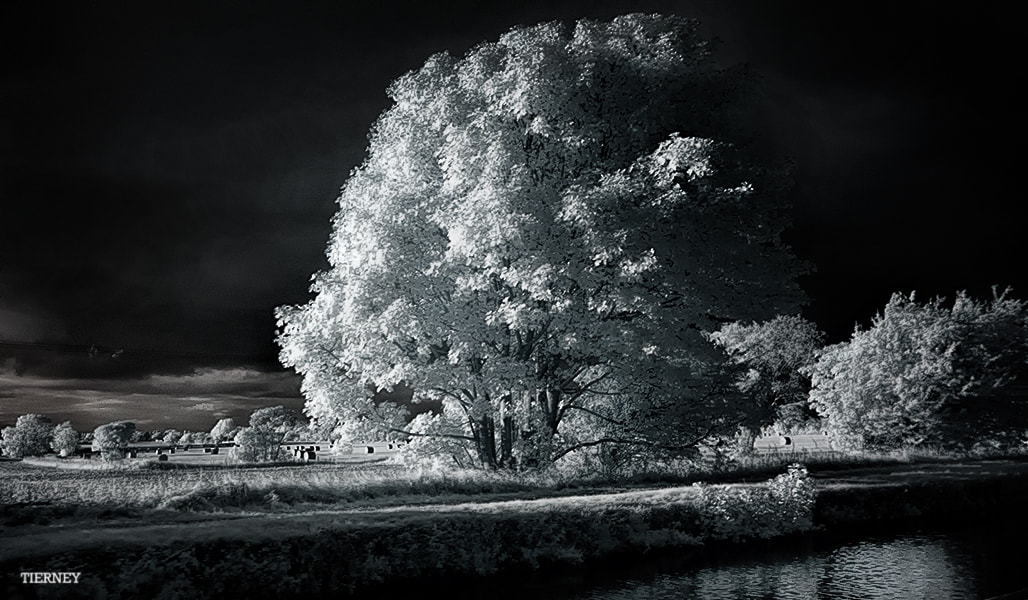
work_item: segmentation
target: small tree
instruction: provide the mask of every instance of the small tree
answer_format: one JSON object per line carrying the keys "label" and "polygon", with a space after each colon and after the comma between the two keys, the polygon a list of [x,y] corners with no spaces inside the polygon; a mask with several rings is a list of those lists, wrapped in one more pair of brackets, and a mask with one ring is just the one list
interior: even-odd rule
{"label": "small tree", "polygon": [[296,412],[281,405],[276,405],[255,410],[251,414],[249,423],[251,427],[261,429],[274,431],[284,434],[298,425],[303,425],[303,419]]}
{"label": "small tree", "polygon": [[51,448],[61,457],[67,457],[74,453],[77,449],[79,441],[79,434],[71,425],[70,421],[66,421],[54,427],[53,437],[51,444]]}
{"label": "small tree", "polygon": [[280,405],[255,410],[251,415],[250,426],[257,428],[277,432],[280,436],[280,441],[295,440],[308,437],[310,434],[307,423],[297,412]]}
{"label": "small tree", "polygon": [[809,371],[812,382],[810,402],[826,419],[830,431],[867,447],[887,448],[928,443],[948,443],[983,435],[980,424],[967,419],[967,407],[978,408],[1022,369],[1028,357],[1028,322],[1023,303],[998,294],[988,303],[975,301],[960,292],[951,308],[944,307],[941,297],[921,306],[913,298],[895,294],[867,331],[856,330],[849,341],[825,348]]}
{"label": "small tree", "polygon": [[752,449],[752,440],[758,428],[777,422],[787,426],[797,426],[818,415],[807,404],[811,378],[803,371],[814,363],[817,352],[824,343],[824,335],[815,325],[799,316],[780,316],[766,322],[746,324],[737,322],[724,325],[719,330],[708,335],[708,339],[725,351],[731,364],[740,370],[735,384],[750,401],[744,405],[742,429],[746,433],[743,437]]}
{"label": "small tree", "polygon": [[232,452],[233,457],[242,462],[267,462],[285,459],[286,455],[281,446],[287,434],[304,425],[303,420],[293,411],[279,405],[255,410],[250,416],[250,426],[240,429],[234,439],[235,446]]}
{"label": "small tree", "polygon": [[178,439],[177,443],[182,445],[189,444],[205,444],[213,441],[208,432],[205,431],[201,432],[184,431]]}
{"label": "small tree", "polygon": [[271,462],[285,459],[285,452],[281,449],[282,435],[272,430],[250,427],[244,427],[239,430],[234,439],[235,445],[232,449],[232,457],[241,462]]}
{"label": "small tree", "polygon": [[183,433],[180,431],[173,429],[168,429],[158,438],[162,441],[166,443],[173,444],[178,443],[182,437]]}
{"label": "small tree", "polygon": [[125,450],[135,431],[135,424],[127,421],[118,421],[98,426],[93,433],[92,450],[101,452],[102,458],[109,461],[120,460],[125,457]]}
{"label": "small tree", "polygon": [[46,454],[50,449],[50,443],[53,436],[53,427],[49,418],[39,414],[27,414],[18,417],[15,427],[6,427],[0,434],[5,455],[15,458]]}
{"label": "small tree", "polygon": [[5,456],[18,459],[23,457],[26,444],[24,433],[14,426],[10,426],[3,429],[0,433],[0,446]]}

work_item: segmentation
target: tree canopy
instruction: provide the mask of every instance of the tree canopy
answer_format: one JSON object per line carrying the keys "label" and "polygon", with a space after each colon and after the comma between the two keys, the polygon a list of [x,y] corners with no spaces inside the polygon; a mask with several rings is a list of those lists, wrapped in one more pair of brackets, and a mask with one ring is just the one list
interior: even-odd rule
{"label": "tree canopy", "polygon": [[66,457],[72,455],[77,450],[79,441],[79,434],[71,425],[70,421],[65,421],[55,427],[53,431],[53,437],[50,443],[51,448],[61,457]]}
{"label": "tree canopy", "polygon": [[15,426],[4,428],[0,434],[0,445],[7,456],[17,458],[44,454],[50,451],[50,443],[53,438],[54,428],[49,417],[38,414],[26,414],[18,417]]}
{"label": "tree canopy", "polygon": [[[458,60],[441,53],[393,83],[387,91],[394,104],[379,117],[369,136],[368,156],[343,186],[327,253],[331,268],[315,275],[309,304],[278,308],[280,360],[302,374],[307,413],[315,419],[340,419],[351,436],[395,434],[436,437],[466,449],[471,460],[490,465],[547,462],[572,450],[608,443],[686,449],[722,425],[725,397],[712,392],[713,347],[702,336],[726,321],[759,319],[794,310],[803,299],[794,279],[804,269],[779,238],[788,221],[779,172],[761,167],[748,152],[740,125],[747,80],[715,65],[694,21],[633,13],[607,22],[579,21],[572,29],[556,22],[511,30],[494,43],[483,43]],[[402,383],[414,388],[414,400],[443,402],[442,414],[420,416],[411,427],[402,408],[374,401],[373,393]]]}
{"label": "tree canopy", "polygon": [[125,458],[125,451],[132,436],[136,430],[135,423],[127,421],[117,421],[98,426],[94,429],[91,447],[95,451],[100,451],[103,460],[119,460]]}
{"label": "tree canopy", "polygon": [[805,370],[814,363],[818,351],[824,344],[824,334],[812,323],[797,315],[781,315],[765,322],[748,324],[740,322],[727,323],[707,337],[724,350],[731,363],[739,367],[738,387],[747,397],[744,426],[752,432],[775,421],[784,428],[800,426],[815,414],[808,406],[810,379]]}
{"label": "tree canopy", "polygon": [[951,443],[966,439],[974,441],[999,432],[989,428],[1022,428],[1026,425],[1022,400],[1018,420],[995,424],[996,406],[990,404],[990,396],[1023,372],[1028,361],[1028,317],[1023,302],[999,293],[989,302],[976,301],[960,291],[949,307],[939,297],[921,305],[913,295],[894,294],[868,330],[856,330],[849,341],[824,348],[815,364],[808,368],[812,382],[810,402],[825,419],[831,432],[872,448],[887,448],[928,443]]}

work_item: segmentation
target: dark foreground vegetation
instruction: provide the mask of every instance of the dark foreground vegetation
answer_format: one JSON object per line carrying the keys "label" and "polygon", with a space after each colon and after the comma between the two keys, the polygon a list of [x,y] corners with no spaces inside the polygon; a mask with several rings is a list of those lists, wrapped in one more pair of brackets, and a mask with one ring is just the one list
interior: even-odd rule
{"label": "dark foreground vegetation", "polygon": [[[766,464],[727,473],[688,473],[652,475],[617,485],[599,480],[517,482],[482,472],[446,475],[390,471],[388,467],[292,467],[276,469],[160,470],[72,473],[17,463],[4,463],[0,572],[4,573],[4,597],[208,598],[219,597],[326,597],[379,595],[398,588],[528,575],[555,576],[599,562],[651,560],[665,552],[714,553],[725,544],[823,534],[917,522],[954,522],[1016,514],[1028,489],[1028,460],[1017,457],[986,460],[835,460],[804,467]],[[82,572],[78,585],[24,585],[17,575],[24,572]],[[164,500],[139,492],[134,502],[112,502],[121,489],[164,489]],[[83,491],[60,499],[57,489],[72,490],[77,478]]]}

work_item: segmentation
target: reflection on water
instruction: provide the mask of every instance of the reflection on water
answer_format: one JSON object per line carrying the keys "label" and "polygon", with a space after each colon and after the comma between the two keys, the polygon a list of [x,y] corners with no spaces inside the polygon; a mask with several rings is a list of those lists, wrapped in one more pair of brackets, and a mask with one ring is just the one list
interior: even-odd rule
{"label": "reflection on water", "polygon": [[972,598],[976,596],[972,575],[968,566],[962,564],[958,549],[954,548],[942,536],[914,536],[885,542],[865,542],[852,547],[844,547],[832,552],[824,564],[817,588],[817,593],[834,598],[940,598]]}
{"label": "reflection on water", "polygon": [[955,599],[976,597],[972,580],[964,570],[953,562],[941,541],[928,536],[912,536],[898,540],[863,542],[824,553],[817,553],[780,562],[748,563],[701,568],[694,572],[677,576],[663,576],[657,581],[628,588],[613,596],[594,595],[590,598],[631,598],[770,598],[793,599],[832,598],[861,600],[895,598]]}
{"label": "reflection on water", "polygon": [[913,535],[893,540],[872,540],[844,546],[831,551],[806,554],[783,560],[781,556],[764,561],[749,560],[735,564],[715,564],[672,575],[661,575],[649,581],[627,580],[615,589],[593,590],[574,597],[586,600],[677,600],[685,598],[718,598],[789,599],[803,600],[821,598],[865,600],[870,599],[973,599],[979,597],[969,568],[954,560],[944,538],[930,535]]}
{"label": "reflection on water", "polygon": [[686,598],[715,599],[916,599],[979,599],[1028,588],[1028,566],[1018,549],[1028,533],[1028,526],[1006,524],[981,525],[949,532],[923,531],[840,542],[824,540],[793,542],[776,547],[744,548],[737,553],[695,561],[670,568],[661,567],[647,574],[636,574],[623,578],[592,578],[591,585],[578,585],[558,591],[551,586],[544,594],[532,594],[534,598],[555,598],[581,600],[679,600]]}

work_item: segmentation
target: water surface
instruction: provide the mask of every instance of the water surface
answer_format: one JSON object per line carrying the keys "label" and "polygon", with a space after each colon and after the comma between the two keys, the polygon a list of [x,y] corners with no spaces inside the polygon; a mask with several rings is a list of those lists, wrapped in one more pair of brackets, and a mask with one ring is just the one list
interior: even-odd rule
{"label": "water surface", "polygon": [[852,533],[844,538],[824,536],[774,543],[764,542],[691,555],[667,556],[633,565],[612,566],[531,581],[514,595],[533,600],[627,600],[738,599],[808,600],[813,599],[873,600],[878,599],[981,599],[1023,590],[1017,597],[1028,598],[1028,558],[1020,551],[1028,533],[1028,522],[1005,521],[953,529],[922,529],[856,538]]}

